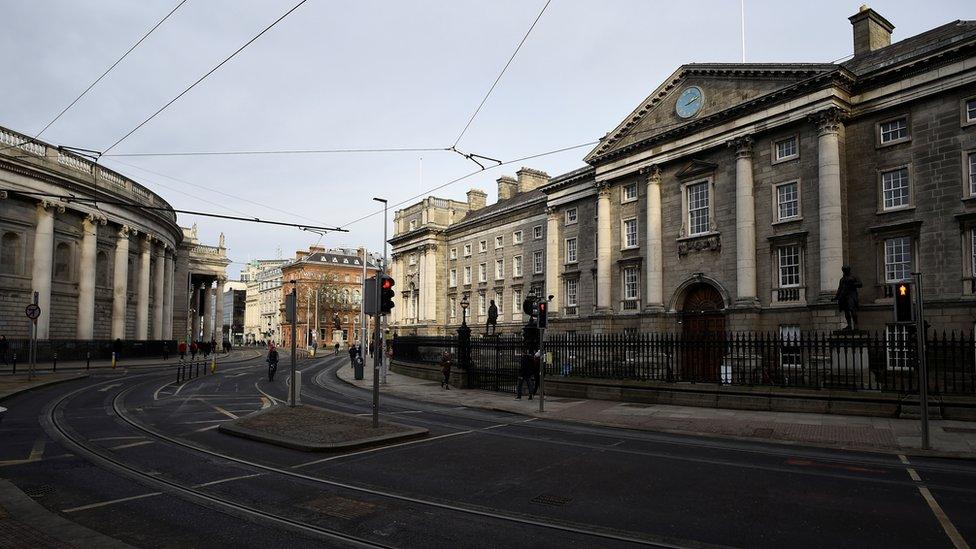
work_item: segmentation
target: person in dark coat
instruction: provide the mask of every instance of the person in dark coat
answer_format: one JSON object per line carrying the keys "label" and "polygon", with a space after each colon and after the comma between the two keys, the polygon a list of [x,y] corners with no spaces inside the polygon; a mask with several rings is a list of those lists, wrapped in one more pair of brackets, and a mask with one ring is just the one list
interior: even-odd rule
{"label": "person in dark coat", "polygon": [[442,388],[446,389],[450,389],[449,383],[450,379],[451,369],[453,363],[453,359],[449,351],[445,350],[442,354],[440,364],[443,377],[441,384]]}
{"label": "person in dark coat", "polygon": [[6,339],[5,335],[0,335],[0,362],[1,360],[5,366],[7,363],[7,353],[9,346],[9,344]]}
{"label": "person in dark coat", "polygon": [[350,363],[351,367],[355,367],[355,365],[359,356],[359,350],[358,345],[354,343],[354,344],[350,345],[348,351],[350,358]]}
{"label": "person in dark coat", "polygon": [[116,339],[113,343],[112,348],[114,356],[116,361],[120,361],[122,349],[123,344],[120,338],[116,338]]}
{"label": "person in dark coat", "polygon": [[521,400],[523,392],[523,383],[526,386],[530,401],[533,397],[534,391],[534,368],[535,362],[532,356],[527,354],[523,354],[520,359],[519,378],[517,388],[516,400]]}

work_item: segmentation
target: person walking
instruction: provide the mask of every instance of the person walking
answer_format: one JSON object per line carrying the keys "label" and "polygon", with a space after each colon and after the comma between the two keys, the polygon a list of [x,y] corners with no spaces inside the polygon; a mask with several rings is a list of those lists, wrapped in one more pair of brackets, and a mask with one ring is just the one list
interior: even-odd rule
{"label": "person walking", "polygon": [[359,353],[358,345],[354,343],[354,344],[350,345],[348,351],[350,358],[350,366],[355,367]]}
{"label": "person walking", "polygon": [[6,339],[5,335],[0,335],[0,361],[2,361],[4,365],[8,365],[7,358],[7,353],[9,346],[9,344]]}
{"label": "person walking", "polygon": [[199,346],[197,342],[193,341],[190,346],[191,359],[194,360],[196,359],[196,356],[199,350]]}
{"label": "person walking", "polygon": [[187,348],[186,342],[181,341],[178,346],[179,357],[181,361],[185,359]]}
{"label": "person walking", "polygon": [[274,346],[271,346],[268,353],[267,360],[269,367],[268,375],[269,377],[269,381],[273,382],[273,379],[276,372],[279,360],[279,356],[277,351]]}
{"label": "person walking", "polygon": [[520,358],[519,377],[517,387],[516,400],[521,400],[523,392],[523,384],[527,385],[527,390],[530,401],[533,397],[534,392],[533,381],[533,371],[534,361],[532,356],[524,353]]}
{"label": "person walking", "polygon": [[449,384],[452,364],[453,360],[449,351],[445,350],[442,354],[440,364],[443,377],[441,384],[442,388],[450,390]]}
{"label": "person walking", "polygon": [[123,344],[120,338],[115,338],[117,339],[113,342],[112,349],[114,358],[116,362],[120,361],[122,349]]}

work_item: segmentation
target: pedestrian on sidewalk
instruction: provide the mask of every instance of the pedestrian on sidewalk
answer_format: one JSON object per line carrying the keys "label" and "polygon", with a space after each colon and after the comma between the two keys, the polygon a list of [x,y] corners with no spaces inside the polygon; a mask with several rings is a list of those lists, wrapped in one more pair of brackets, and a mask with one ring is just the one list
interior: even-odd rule
{"label": "pedestrian on sidewalk", "polygon": [[335,350],[334,352],[335,356],[338,356],[340,351],[340,345],[337,341],[334,346]]}
{"label": "pedestrian on sidewalk", "polygon": [[5,335],[0,335],[0,361],[2,361],[4,365],[8,365],[6,356],[9,346],[9,344],[6,339]]}
{"label": "pedestrian on sidewalk", "polygon": [[120,338],[116,338],[116,339],[113,343],[112,348],[114,357],[116,362],[120,361],[121,357],[122,348],[123,344]]}
{"label": "pedestrian on sidewalk", "polygon": [[449,384],[452,364],[453,360],[449,351],[445,350],[442,354],[440,364],[443,377],[441,384],[442,388],[450,390]]}
{"label": "pedestrian on sidewalk", "polygon": [[169,349],[168,346],[168,342],[163,342],[162,347],[162,351],[163,359],[164,361],[168,360]]}
{"label": "pedestrian on sidewalk", "polygon": [[181,361],[185,359],[185,355],[187,350],[187,346],[185,342],[181,341],[178,346],[179,357]]}
{"label": "pedestrian on sidewalk", "polygon": [[350,358],[350,366],[354,368],[356,364],[359,353],[358,345],[355,343],[350,346],[348,351]]}
{"label": "pedestrian on sidewalk", "polygon": [[193,341],[190,346],[191,357],[194,361],[199,350],[199,346],[197,342]]}
{"label": "pedestrian on sidewalk", "polygon": [[532,357],[531,375],[533,383],[530,388],[529,400],[531,400],[533,396],[539,388],[540,384],[541,360],[542,360],[541,351],[537,351]]}
{"label": "pedestrian on sidewalk", "polygon": [[520,358],[519,376],[517,388],[516,400],[521,400],[523,392],[523,384],[527,385],[527,389],[529,400],[532,400],[534,394],[533,371],[534,361],[532,356],[524,353]]}

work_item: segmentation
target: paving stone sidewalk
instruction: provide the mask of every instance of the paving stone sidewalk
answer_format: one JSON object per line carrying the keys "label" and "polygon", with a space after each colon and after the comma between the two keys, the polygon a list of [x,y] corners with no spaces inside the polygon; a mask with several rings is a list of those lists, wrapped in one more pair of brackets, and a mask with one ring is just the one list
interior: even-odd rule
{"label": "paving stone sidewalk", "polygon": [[[166,360],[158,356],[154,357],[126,359],[120,360],[117,364],[117,368],[133,368],[155,366],[176,365],[179,359],[178,354],[171,354]],[[57,372],[68,371],[81,371],[89,369],[108,369],[112,367],[111,359],[92,360],[87,365],[85,360],[77,361],[58,361]],[[217,353],[218,363],[229,361],[238,361],[261,356],[266,352],[261,348],[248,347],[232,350],[229,354]],[[37,364],[37,373],[49,373],[53,371],[53,365],[50,361]],[[0,377],[11,375],[13,365],[9,364],[0,364]],[[28,364],[22,360],[17,363],[16,375],[27,374]],[[197,361],[209,361],[211,357],[204,358],[202,354],[197,354]],[[189,354],[185,360],[190,361]]]}
{"label": "paving stone sidewalk", "polygon": [[[646,404],[558,397],[545,399],[545,413],[538,412],[538,400],[515,400],[512,394],[479,390],[443,389],[438,382],[414,378],[389,372],[386,385],[381,385],[381,393],[435,403],[498,410],[552,419],[651,431],[757,440],[769,442],[918,455],[976,458],[976,422],[934,420],[930,422],[931,451],[921,450],[921,429],[919,420],[823,414],[733,410],[726,409]],[[368,389],[372,388],[372,368],[365,368],[365,380],[355,381],[351,367],[344,366],[338,370],[339,378],[355,386]]]}

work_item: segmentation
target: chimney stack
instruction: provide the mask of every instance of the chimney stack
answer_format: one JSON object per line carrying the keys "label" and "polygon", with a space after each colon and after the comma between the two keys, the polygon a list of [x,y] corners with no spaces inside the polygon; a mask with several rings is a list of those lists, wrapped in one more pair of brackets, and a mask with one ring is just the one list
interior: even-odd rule
{"label": "chimney stack", "polygon": [[497,179],[498,191],[498,199],[499,201],[508,199],[514,197],[518,192],[518,181],[514,178],[510,176],[503,176]]}
{"label": "chimney stack", "polygon": [[467,201],[471,212],[478,210],[485,207],[487,202],[487,195],[483,190],[473,188],[467,192]]}
{"label": "chimney stack", "polygon": [[857,13],[849,18],[853,27],[854,49],[854,55],[859,56],[890,45],[892,32],[894,27],[888,20],[866,5],[862,5]]}
{"label": "chimney stack", "polygon": [[537,189],[545,185],[549,182],[549,177],[547,173],[539,170],[523,167],[516,172],[518,179],[518,192],[522,193]]}

